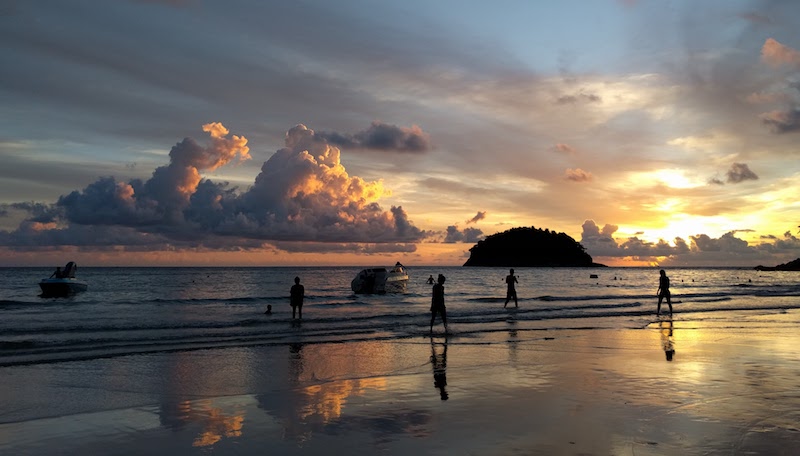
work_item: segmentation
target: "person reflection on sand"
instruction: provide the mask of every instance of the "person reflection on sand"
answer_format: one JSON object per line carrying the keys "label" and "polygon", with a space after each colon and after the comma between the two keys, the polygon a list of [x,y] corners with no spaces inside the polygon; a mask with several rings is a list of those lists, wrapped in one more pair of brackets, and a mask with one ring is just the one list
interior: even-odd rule
{"label": "person reflection on sand", "polygon": [[289,384],[295,386],[301,383],[301,379],[304,369],[304,365],[302,351],[304,344],[300,343],[291,343],[289,346],[290,353],[288,370]]}
{"label": "person reflection on sand", "polygon": [[659,321],[659,326],[661,333],[661,343],[667,361],[672,361],[675,354],[673,332],[673,321],[671,317]]}
{"label": "person reflection on sand", "polygon": [[439,390],[441,400],[448,400],[449,396],[445,389],[447,384],[446,378],[447,338],[445,338],[443,343],[441,344],[443,348],[441,352],[437,352],[437,345],[435,342],[433,337],[431,337],[431,355],[430,359],[432,365],[434,381],[434,386]]}

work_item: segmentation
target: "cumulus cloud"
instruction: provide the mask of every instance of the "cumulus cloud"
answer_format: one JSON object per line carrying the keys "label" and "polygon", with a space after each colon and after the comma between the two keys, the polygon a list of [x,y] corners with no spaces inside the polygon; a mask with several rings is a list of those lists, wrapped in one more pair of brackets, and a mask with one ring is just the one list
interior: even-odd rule
{"label": "cumulus cloud", "polygon": [[643,261],[674,265],[707,264],[718,264],[722,261],[742,260],[749,263],[761,259],[768,262],[770,258],[785,258],[800,250],[800,241],[788,231],[781,238],[770,235],[759,236],[763,243],[752,245],[736,236],[736,232],[749,232],[753,230],[732,230],[715,239],[705,233],[689,236],[689,241],[677,236],[671,243],[661,239],[656,242],[649,242],[639,238],[640,233],[626,239],[614,239],[618,226],[607,224],[602,229],[592,220],[587,220],[583,225],[581,243],[593,257],[606,257],[613,258],[628,257]]}
{"label": "cumulus cloud", "polygon": [[[418,241],[427,235],[410,221],[406,212],[399,206],[384,210],[377,201],[388,192],[380,181],[368,182],[356,176],[349,176],[340,160],[340,149],[321,138],[304,125],[298,125],[287,132],[284,147],[273,154],[263,165],[252,186],[244,192],[202,177],[202,173],[250,157],[246,138],[231,134],[221,123],[209,123],[202,127],[210,136],[208,144],[202,145],[189,137],[178,143],[170,150],[170,164],[156,168],[149,180],[118,181],[113,177],[101,178],[80,191],[74,191],[60,198],[56,204],[20,203],[8,207],[27,211],[30,215],[14,233],[0,232],[0,245],[11,246],[27,242],[54,245],[89,245],[112,244],[127,245],[172,243],[183,245],[256,247],[265,241],[297,242],[295,249],[313,243],[331,243],[361,243],[391,245],[393,250],[407,251],[410,247],[396,247],[405,243]],[[314,251],[320,250],[320,245],[312,245]]]}
{"label": "cumulus cloud", "polygon": [[344,134],[333,132],[321,132],[317,134],[318,138],[339,147],[369,149],[410,153],[420,153],[428,151],[431,147],[429,135],[416,125],[406,128],[374,121],[366,130],[353,134]]}
{"label": "cumulus cloud", "polygon": [[567,169],[565,172],[564,178],[571,181],[578,182],[586,182],[591,181],[593,177],[591,173],[578,168],[574,169]]}
{"label": "cumulus cloud", "polygon": [[484,237],[483,231],[477,228],[468,227],[462,230],[461,230],[455,225],[447,226],[446,236],[443,242],[446,243],[476,243]]}
{"label": "cumulus cloud", "polygon": [[728,232],[719,238],[714,239],[705,234],[701,234],[694,236],[689,236],[699,251],[714,251],[737,252],[742,253],[748,251],[749,247],[748,243],[742,239],[736,238],[734,232]]}
{"label": "cumulus cloud", "polygon": [[487,212],[485,211],[478,211],[476,215],[470,219],[465,222],[468,224],[475,223],[486,218]]}
{"label": "cumulus cloud", "polygon": [[614,238],[614,234],[618,229],[618,225],[606,224],[602,229],[592,220],[586,220],[582,226],[581,243],[591,255],[609,257],[664,257],[689,252],[689,247],[683,238],[676,237],[672,245],[662,239],[655,243],[645,241],[634,236],[619,242]]}
{"label": "cumulus cloud", "polygon": [[800,65],[800,52],[782,44],[772,38],[768,38],[762,47],[761,53],[761,57],[764,62],[773,67],[779,67],[785,65]]}

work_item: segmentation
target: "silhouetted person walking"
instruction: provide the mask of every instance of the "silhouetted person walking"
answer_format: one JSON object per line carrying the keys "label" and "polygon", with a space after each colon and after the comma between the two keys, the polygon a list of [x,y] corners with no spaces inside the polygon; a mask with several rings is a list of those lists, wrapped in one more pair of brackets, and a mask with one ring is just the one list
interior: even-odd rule
{"label": "silhouetted person walking", "polygon": [[300,284],[300,278],[296,276],[294,280],[295,284],[291,287],[290,294],[290,302],[292,309],[292,318],[295,319],[295,313],[297,310],[298,318],[302,320],[302,309],[304,297],[304,286]]}
{"label": "silhouetted person walking", "polygon": [[514,269],[510,269],[510,273],[505,280],[507,284],[507,295],[504,307],[504,309],[512,298],[514,299],[515,307],[519,307],[518,306],[517,296],[515,288],[515,283],[518,283],[517,277],[514,274]]}
{"label": "silhouetted person walking", "polygon": [[660,310],[662,301],[665,297],[669,308],[670,315],[672,315],[671,296],[669,288],[670,282],[663,268],[660,272],[659,287],[657,291],[658,301],[657,311],[657,315],[660,315]]}
{"label": "silhouetted person walking", "polygon": [[446,310],[444,296],[444,289],[443,285],[446,279],[442,274],[438,274],[438,282],[432,288],[431,320],[430,327],[430,331],[432,332],[437,312],[441,315],[442,320],[446,333],[447,329]]}

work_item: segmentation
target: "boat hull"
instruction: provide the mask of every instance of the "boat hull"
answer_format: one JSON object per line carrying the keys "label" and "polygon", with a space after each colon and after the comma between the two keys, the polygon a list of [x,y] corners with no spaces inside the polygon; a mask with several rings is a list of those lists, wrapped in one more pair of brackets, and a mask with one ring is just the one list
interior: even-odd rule
{"label": "boat hull", "polygon": [[360,271],[351,282],[351,288],[354,293],[360,294],[404,293],[406,289],[409,277],[405,272],[388,271],[384,268],[371,268]]}
{"label": "boat hull", "polygon": [[39,284],[43,296],[66,296],[88,290],[88,285],[86,282],[72,278],[50,278],[48,279],[43,279]]}

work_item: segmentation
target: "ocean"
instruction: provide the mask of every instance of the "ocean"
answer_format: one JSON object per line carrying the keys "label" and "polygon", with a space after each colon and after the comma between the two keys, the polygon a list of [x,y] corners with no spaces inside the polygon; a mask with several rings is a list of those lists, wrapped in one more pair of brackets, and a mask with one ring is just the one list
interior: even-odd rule
{"label": "ocean", "polygon": [[[0,367],[105,358],[132,355],[240,347],[405,339],[429,335],[431,286],[425,282],[430,275],[444,274],[449,331],[454,336],[479,339],[490,333],[507,333],[512,324],[517,338],[543,338],[545,333],[568,329],[642,329],[654,322],[659,273],[657,268],[517,268],[519,307],[504,309],[506,268],[422,267],[410,266],[408,290],[405,294],[356,295],[350,291],[350,282],[360,267],[236,268],[79,268],[78,277],[90,283],[88,291],[66,298],[41,298],[38,281],[52,274],[52,268],[0,268]],[[760,318],[800,307],[800,274],[793,272],[767,272],[737,268],[669,268],[675,320],[690,316],[698,324],[733,327],[743,318]],[[292,321],[288,297],[294,277],[299,275],[307,293],[301,321]],[[434,329],[438,335],[444,330],[438,318]],[[272,315],[264,315],[267,305],[272,305]]]}

